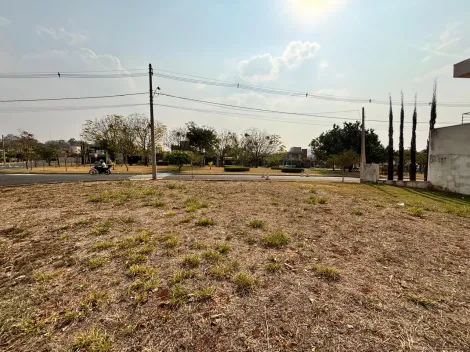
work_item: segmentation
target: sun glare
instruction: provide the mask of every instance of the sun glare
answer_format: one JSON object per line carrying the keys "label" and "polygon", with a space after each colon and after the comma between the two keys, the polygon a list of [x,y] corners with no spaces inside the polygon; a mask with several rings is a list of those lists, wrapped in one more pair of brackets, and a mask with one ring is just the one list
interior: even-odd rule
{"label": "sun glare", "polygon": [[286,0],[286,4],[289,11],[296,21],[304,21],[321,20],[325,20],[331,13],[344,6],[347,2],[347,0]]}

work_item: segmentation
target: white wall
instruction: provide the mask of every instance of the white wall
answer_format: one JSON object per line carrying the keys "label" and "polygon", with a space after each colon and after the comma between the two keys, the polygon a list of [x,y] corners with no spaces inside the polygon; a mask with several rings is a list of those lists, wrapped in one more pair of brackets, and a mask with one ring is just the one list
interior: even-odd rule
{"label": "white wall", "polygon": [[429,162],[428,181],[434,186],[453,192],[470,195],[470,124],[463,124],[432,130],[430,138],[430,153]]}

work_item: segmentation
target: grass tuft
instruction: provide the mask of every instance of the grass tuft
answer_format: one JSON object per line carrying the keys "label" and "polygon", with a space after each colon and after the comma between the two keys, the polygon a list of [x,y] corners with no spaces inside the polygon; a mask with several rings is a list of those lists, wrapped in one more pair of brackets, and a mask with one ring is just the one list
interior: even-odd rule
{"label": "grass tuft", "polygon": [[207,287],[200,290],[194,292],[189,295],[196,298],[199,300],[209,300],[213,298],[215,294],[215,288],[211,287]]}
{"label": "grass tuft", "polygon": [[194,278],[197,276],[197,272],[193,270],[177,270],[173,273],[172,278],[172,282],[175,283],[179,283],[185,280],[190,278]]}
{"label": "grass tuft", "polygon": [[129,273],[133,276],[148,277],[152,276],[156,273],[156,269],[152,267],[144,265],[132,265],[129,269]]}
{"label": "grass tuft", "polygon": [[307,198],[306,202],[309,204],[316,204],[317,200],[317,197],[314,195],[312,195],[308,198]]}
{"label": "grass tuft", "polygon": [[116,245],[114,242],[108,241],[97,241],[99,242],[95,242],[92,247],[95,250],[103,250],[111,248],[115,246]]}
{"label": "grass tuft", "polygon": [[75,336],[73,343],[71,347],[71,351],[76,352],[83,352],[87,351],[92,352],[106,352],[111,350],[112,346],[112,340],[110,336],[105,332],[107,331],[94,327],[89,330],[81,333]]}
{"label": "grass tuft", "polygon": [[324,197],[319,197],[318,199],[318,203],[321,204],[326,204],[328,203],[328,199]]}
{"label": "grass tuft", "polygon": [[414,207],[409,209],[408,208],[408,213],[416,217],[423,218],[424,218],[424,210],[420,208]]}
{"label": "grass tuft", "polygon": [[159,207],[163,207],[167,204],[163,201],[159,200],[153,200],[155,201],[151,201],[147,203],[147,206],[151,206],[159,208]]}
{"label": "grass tuft", "polygon": [[147,255],[136,253],[132,253],[128,255],[126,262],[128,266],[131,266],[135,264],[140,264],[145,263],[148,259]]}
{"label": "grass tuft", "polygon": [[187,255],[185,256],[184,256],[181,262],[182,266],[190,268],[197,268],[200,264],[200,257],[197,255]]}
{"label": "grass tuft", "polygon": [[197,220],[196,223],[197,226],[202,226],[204,227],[209,226],[213,226],[215,223],[213,219],[209,218],[201,218]]}
{"label": "grass tuft", "polygon": [[185,206],[185,210],[188,212],[194,212],[202,208],[207,208],[208,206],[208,204],[202,201],[197,198],[193,197],[191,197],[186,200],[184,204]]}
{"label": "grass tuft", "polygon": [[318,276],[328,281],[338,281],[340,278],[340,273],[338,269],[325,265],[321,264],[317,264],[312,267],[312,269],[316,274]]}
{"label": "grass tuft", "polygon": [[266,271],[273,273],[278,272],[282,270],[282,265],[280,263],[276,262],[269,262],[271,263],[267,263],[265,267]]}
{"label": "grass tuft", "polygon": [[161,237],[161,241],[164,247],[169,248],[175,248],[179,243],[180,242],[177,234],[171,233],[167,233],[169,234],[165,234]]}
{"label": "grass tuft", "polygon": [[112,222],[108,220],[106,220],[106,221],[99,225],[97,225],[93,228],[92,233],[92,234],[97,235],[103,235],[109,232],[110,228],[111,228]]}
{"label": "grass tuft", "polygon": [[107,294],[105,291],[101,290],[93,290],[89,292],[89,293],[84,299],[80,301],[80,310],[83,312],[90,312],[97,309],[101,308],[107,301]]}
{"label": "grass tuft", "polygon": [[188,299],[189,298],[189,294],[186,288],[183,286],[179,284],[175,284],[170,288],[169,293],[169,300],[170,304],[177,306],[184,304]]}
{"label": "grass tuft", "polygon": [[354,215],[362,216],[364,214],[362,210],[358,209],[353,209],[352,212],[353,216]]}
{"label": "grass tuft", "polygon": [[254,228],[260,228],[260,229],[264,228],[265,224],[266,223],[262,220],[257,219],[253,219],[249,221],[248,226]]}
{"label": "grass tuft", "polygon": [[222,260],[223,258],[220,254],[220,253],[214,250],[207,250],[203,252],[202,256],[206,261],[211,263],[215,263]]}
{"label": "grass tuft", "polygon": [[262,241],[267,247],[271,247],[278,248],[287,245],[290,241],[292,239],[281,230],[279,229],[275,231],[262,237]]}
{"label": "grass tuft", "polygon": [[104,257],[96,257],[94,258],[90,258],[88,261],[88,267],[91,269],[95,269],[102,266],[108,262],[109,260],[108,258]]}
{"label": "grass tuft", "polygon": [[238,291],[242,293],[246,293],[250,292],[253,288],[255,284],[255,280],[253,278],[249,273],[243,272],[239,272],[233,277],[233,281],[236,286]]}
{"label": "grass tuft", "polygon": [[406,296],[410,301],[425,308],[431,308],[437,305],[437,302],[428,298],[422,296],[412,295],[410,294]]}
{"label": "grass tuft", "polygon": [[232,261],[223,265],[219,265],[210,267],[209,271],[210,275],[219,280],[221,280],[226,279],[231,277],[233,273],[239,269],[240,265],[238,261]]}
{"label": "grass tuft", "polygon": [[229,244],[225,243],[221,243],[216,245],[216,250],[221,254],[227,254],[230,250],[231,252],[232,246]]}

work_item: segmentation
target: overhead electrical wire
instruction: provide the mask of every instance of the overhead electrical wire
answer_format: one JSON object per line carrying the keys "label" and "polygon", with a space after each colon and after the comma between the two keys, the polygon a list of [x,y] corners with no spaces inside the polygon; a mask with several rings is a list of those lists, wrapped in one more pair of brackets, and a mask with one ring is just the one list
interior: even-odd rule
{"label": "overhead electrical wire", "polygon": [[94,96],[72,97],[50,98],[27,99],[20,99],[4,100],[0,100],[0,103],[7,103],[28,102],[51,101],[74,100],[95,99],[108,98],[112,98],[130,96],[134,96],[138,95],[149,94],[148,92],[143,92],[139,93],[128,93],[122,94],[108,95]]}
{"label": "overhead electrical wire", "polygon": [[148,106],[148,103],[137,103],[135,104],[129,104],[107,105],[102,105],[80,106],[69,106],[37,107],[0,107],[0,113],[13,113],[36,112],[62,111],[88,110],[101,109],[109,109],[129,107],[142,106]]}

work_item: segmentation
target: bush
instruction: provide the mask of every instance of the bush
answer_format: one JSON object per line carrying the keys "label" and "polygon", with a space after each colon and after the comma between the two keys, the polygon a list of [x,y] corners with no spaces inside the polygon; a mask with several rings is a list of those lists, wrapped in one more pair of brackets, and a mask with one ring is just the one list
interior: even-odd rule
{"label": "bush", "polygon": [[274,170],[280,170],[283,168],[280,166],[272,166],[271,169]]}
{"label": "bush", "polygon": [[233,165],[231,166],[224,166],[224,171],[227,172],[245,172],[250,170],[250,168],[248,167]]}
{"label": "bush", "polygon": [[289,168],[283,167],[285,168],[281,168],[281,172],[286,173],[301,173],[305,170],[302,168]]}

